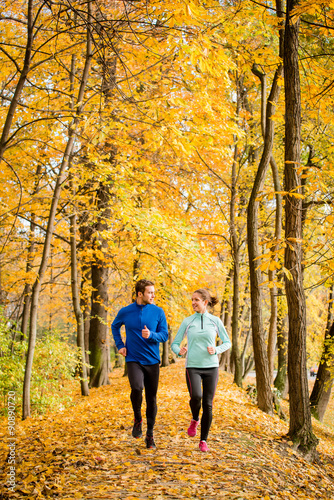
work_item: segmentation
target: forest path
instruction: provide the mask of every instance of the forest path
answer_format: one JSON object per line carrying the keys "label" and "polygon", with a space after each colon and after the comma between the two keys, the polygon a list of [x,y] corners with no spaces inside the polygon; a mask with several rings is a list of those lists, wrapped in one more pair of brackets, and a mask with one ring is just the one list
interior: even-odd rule
{"label": "forest path", "polygon": [[[334,432],[324,425],[315,423],[315,432],[319,439],[320,464],[308,464],[283,438],[288,426],[276,416],[272,417],[261,412],[250,400],[245,391],[233,386],[231,376],[221,371],[214,406],[214,418],[208,442],[209,453],[201,453],[198,448],[199,439],[186,436],[190,415],[184,373],[184,360],[161,369],[158,397],[158,413],[155,431],[157,450],[146,450],[143,439],[131,438],[132,414],[129,398],[129,385],[121,370],[112,372],[111,385],[92,390],[89,398],[78,397],[77,405],[60,412],[16,423],[16,486],[14,492],[9,492],[5,485],[8,465],[1,471],[1,498],[40,499],[157,499],[226,499],[231,500],[268,499],[334,499]],[[6,459],[8,452],[6,423],[1,422],[2,442],[0,446],[1,458]]]}

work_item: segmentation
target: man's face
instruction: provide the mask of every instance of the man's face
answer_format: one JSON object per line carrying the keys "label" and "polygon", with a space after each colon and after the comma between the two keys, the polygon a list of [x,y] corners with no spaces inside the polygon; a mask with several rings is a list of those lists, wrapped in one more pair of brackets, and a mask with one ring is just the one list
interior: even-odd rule
{"label": "man's face", "polygon": [[144,293],[140,292],[138,292],[138,297],[140,298],[143,305],[150,304],[151,304],[154,302],[155,294],[154,286],[146,286],[145,289]]}

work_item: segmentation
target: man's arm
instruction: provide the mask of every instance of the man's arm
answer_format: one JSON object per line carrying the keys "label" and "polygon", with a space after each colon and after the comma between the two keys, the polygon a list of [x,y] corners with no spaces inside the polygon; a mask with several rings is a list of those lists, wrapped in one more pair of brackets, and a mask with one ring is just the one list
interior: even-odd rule
{"label": "man's arm", "polygon": [[161,314],[158,323],[156,332],[151,331],[150,329],[149,334],[149,336],[145,338],[147,338],[148,342],[160,343],[166,342],[168,339],[168,328],[166,319],[165,314],[163,310],[161,310]]}
{"label": "man's arm", "polygon": [[[124,324],[122,310],[122,308],[118,313],[113,322],[111,326],[113,336],[116,346],[118,350],[126,348],[125,347],[125,346],[120,333],[121,326]],[[124,350],[121,354],[123,354]]]}

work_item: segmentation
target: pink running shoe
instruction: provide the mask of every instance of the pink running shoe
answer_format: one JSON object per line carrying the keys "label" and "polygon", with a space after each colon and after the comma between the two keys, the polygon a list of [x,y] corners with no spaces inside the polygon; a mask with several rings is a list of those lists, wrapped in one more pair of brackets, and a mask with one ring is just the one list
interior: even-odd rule
{"label": "pink running shoe", "polygon": [[205,452],[209,451],[208,450],[208,447],[206,441],[200,441],[199,446],[200,451]]}
{"label": "pink running shoe", "polygon": [[192,419],[189,427],[187,431],[189,436],[192,437],[196,436],[197,428],[199,424],[199,420],[197,421],[193,419]]}

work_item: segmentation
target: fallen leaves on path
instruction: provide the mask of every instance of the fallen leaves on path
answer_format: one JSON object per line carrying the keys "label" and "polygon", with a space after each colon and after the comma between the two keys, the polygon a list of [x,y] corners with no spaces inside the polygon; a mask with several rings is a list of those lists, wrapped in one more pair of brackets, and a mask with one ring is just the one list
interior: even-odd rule
{"label": "fallen leaves on path", "polygon": [[[133,417],[129,397],[128,381],[118,369],[112,373],[111,385],[92,390],[89,398],[78,397],[77,405],[60,413],[30,419],[17,423],[16,466],[16,492],[10,492],[3,486],[1,498],[40,499],[108,499],[139,500],[180,499],[184,498],[241,500],[256,499],[297,499],[303,500],[334,499],[334,433],[327,427],[315,423],[315,432],[321,439],[319,446],[320,460],[318,464],[309,464],[282,439],[288,427],[275,416],[271,417],[261,412],[250,400],[245,392],[232,384],[231,376],[222,371],[214,403],[214,418],[208,442],[209,453],[201,453],[198,448],[199,438],[189,438],[186,431],[191,417],[188,404],[189,399],[185,383],[183,361],[161,369],[158,399],[158,412],[155,435],[158,450],[146,450],[143,439],[133,439],[131,435]],[[4,463],[8,454],[6,421],[1,423],[1,454]],[[7,465],[1,475],[2,486],[6,483]]]}

